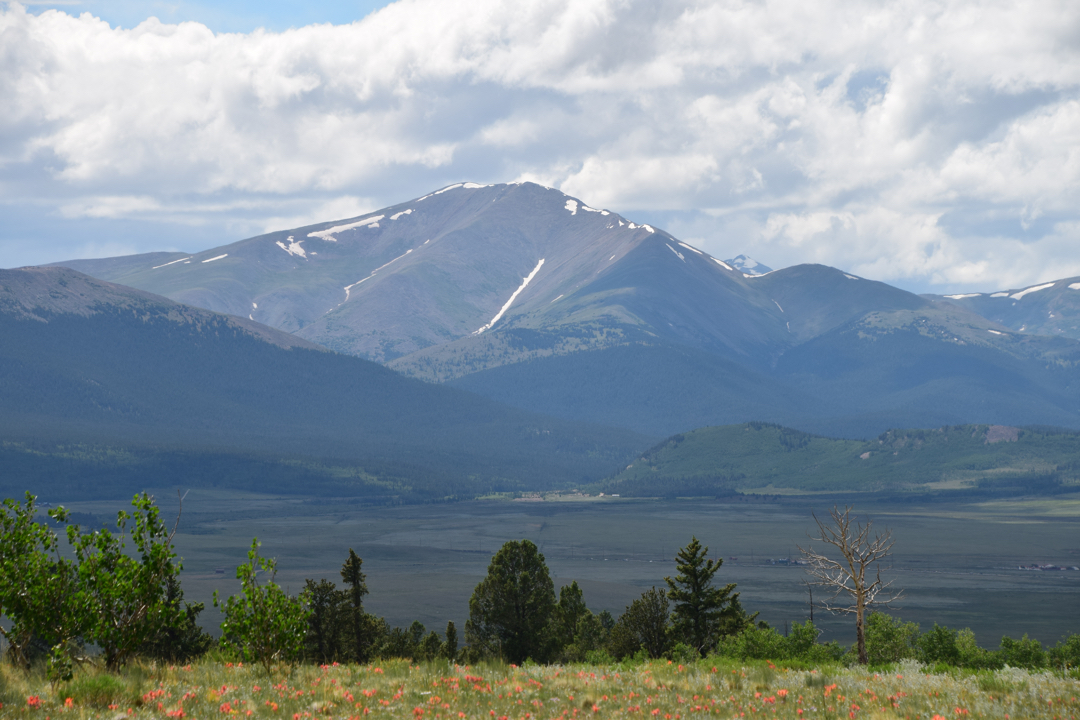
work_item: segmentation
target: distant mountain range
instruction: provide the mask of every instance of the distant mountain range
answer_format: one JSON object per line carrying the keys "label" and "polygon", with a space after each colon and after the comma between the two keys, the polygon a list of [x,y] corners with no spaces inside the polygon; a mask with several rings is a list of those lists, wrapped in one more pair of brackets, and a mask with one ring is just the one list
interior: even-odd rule
{"label": "distant mountain range", "polygon": [[143,291],[95,279],[69,269],[55,267],[0,270],[0,466],[0,497],[17,496],[27,489],[59,488],[67,495],[173,484],[227,485],[242,482],[266,491],[344,492],[389,501],[450,496],[595,481],[649,441],[631,432],[551,418],[501,405],[464,391],[410,379],[370,361],[331,352],[297,337],[249,320],[187,306]]}
{"label": "distant mountain range", "polygon": [[744,256],[722,261],[657,229],[533,183],[483,186],[464,182],[370,214],[264,235],[195,254],[165,253],[60,263],[92,276],[158,293],[174,300],[257,321],[323,347],[379,362],[413,377],[455,386],[524,410],[622,427],[655,437],[703,426],[762,420],[831,435],[868,438],[892,427],[931,427],[969,423],[1080,426],[1079,326],[1080,278],[991,296],[921,296],[817,264],[772,270]]}

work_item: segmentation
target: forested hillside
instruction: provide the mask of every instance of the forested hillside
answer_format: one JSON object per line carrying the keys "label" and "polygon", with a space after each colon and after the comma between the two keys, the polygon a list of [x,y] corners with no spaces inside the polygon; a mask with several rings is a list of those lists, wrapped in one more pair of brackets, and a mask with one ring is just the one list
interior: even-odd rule
{"label": "forested hillside", "polygon": [[825,438],[772,424],[754,422],[738,425],[704,428],[672,436],[648,451],[599,487],[607,492],[630,496],[721,496],[741,492],[773,493],[778,492],[892,493],[910,497],[947,496],[960,494],[1009,495],[1075,492],[1080,486],[1080,432],[1051,428],[965,425],[926,430],[890,430],[868,441]]}

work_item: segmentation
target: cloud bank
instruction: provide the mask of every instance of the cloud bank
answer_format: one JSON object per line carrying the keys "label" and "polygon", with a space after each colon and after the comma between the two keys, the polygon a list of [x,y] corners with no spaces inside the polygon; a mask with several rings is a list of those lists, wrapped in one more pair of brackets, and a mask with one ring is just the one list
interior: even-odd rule
{"label": "cloud bank", "polygon": [[[998,289],[1080,273],[1080,4],[1051,0],[1038,3],[913,0],[900,3],[767,0],[700,3],[650,0],[475,0],[467,5],[436,0],[401,0],[351,25],[314,25],[278,33],[216,34],[198,23],[163,24],[154,19],[123,31],[87,14],[31,13],[14,3],[0,11],[0,187],[15,229],[0,230],[0,260],[44,261],[112,247],[141,252],[162,247],[155,226],[175,245],[189,227],[193,242],[216,245],[269,229],[345,216],[416,196],[449,182],[534,180],[665,228],[720,255],[748,253],[773,266],[818,261],[914,289]],[[63,239],[78,226],[79,246]]]}

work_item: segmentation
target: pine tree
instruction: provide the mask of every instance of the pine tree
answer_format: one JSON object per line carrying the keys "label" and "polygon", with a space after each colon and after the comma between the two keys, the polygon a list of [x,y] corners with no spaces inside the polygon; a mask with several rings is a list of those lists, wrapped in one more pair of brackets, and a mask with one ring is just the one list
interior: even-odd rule
{"label": "pine tree", "polygon": [[723,563],[722,559],[712,560],[706,558],[708,550],[693,536],[691,543],[680,550],[676,558],[678,574],[675,578],[665,577],[669,589],[667,594],[673,605],[673,632],[676,639],[694,648],[703,656],[714,646],[721,635],[737,633],[750,624],[752,618],[746,616],[738,602],[738,593],[732,593],[737,584],[731,583],[719,588],[712,585],[714,576]]}
{"label": "pine tree", "polygon": [[507,542],[492,559],[486,577],[475,589],[469,603],[470,615],[464,632],[471,651],[479,654],[500,657],[517,665],[529,658],[539,662],[546,662],[552,644],[547,632],[556,607],[554,588],[544,557],[530,540]]}
{"label": "pine tree", "polygon": [[445,635],[446,637],[443,651],[446,658],[451,662],[456,662],[458,651],[458,642],[456,626],[453,621],[448,621]]}
{"label": "pine tree", "polygon": [[348,591],[350,604],[348,621],[351,637],[351,653],[354,660],[361,663],[368,659],[368,651],[370,640],[368,631],[370,622],[363,608],[363,598],[368,592],[366,584],[366,576],[361,570],[363,562],[350,547],[348,560],[343,564],[341,575],[344,581],[349,587]]}

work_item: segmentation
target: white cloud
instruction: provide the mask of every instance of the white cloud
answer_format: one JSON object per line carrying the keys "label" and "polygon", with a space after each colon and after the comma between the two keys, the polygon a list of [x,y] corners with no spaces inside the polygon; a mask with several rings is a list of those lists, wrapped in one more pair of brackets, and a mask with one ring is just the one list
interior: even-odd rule
{"label": "white cloud", "polygon": [[351,25],[315,25],[278,33],[216,34],[198,23],[164,24],[152,19],[125,31],[90,17],[47,11],[34,15],[11,3],[0,14],[0,184],[8,201],[51,206],[60,217],[146,220],[260,230],[334,219],[403,200],[460,178],[486,182],[533,178],[590,202],[625,212],[666,213],[670,227],[718,254],[748,252],[773,266],[813,260],[839,266],[859,274],[920,288],[1020,286],[1060,275],[1080,237],[1080,6],[1063,0],[1038,3],[959,0],[914,0],[904,3],[775,0],[702,4],[684,0],[476,0],[468,4],[429,0],[401,0]]}

